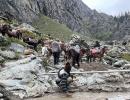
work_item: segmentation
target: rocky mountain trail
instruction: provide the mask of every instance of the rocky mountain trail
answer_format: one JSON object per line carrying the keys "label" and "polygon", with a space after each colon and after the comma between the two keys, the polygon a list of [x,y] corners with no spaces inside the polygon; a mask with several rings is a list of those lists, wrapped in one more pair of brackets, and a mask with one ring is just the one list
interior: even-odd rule
{"label": "rocky mountain trail", "polygon": [[[58,88],[55,82],[57,75],[43,75],[43,73],[46,73],[45,66],[42,65],[42,61],[39,57],[30,55],[30,57],[24,58],[20,60],[16,61],[6,62],[5,65],[6,67],[2,69],[2,70],[0,73],[1,79],[0,84],[4,85],[6,89],[7,90],[11,91],[14,95],[18,95],[22,98],[24,98],[42,96],[48,92],[51,93],[57,92]],[[100,74],[96,73],[92,74],[87,74],[81,75],[83,74],[77,75],[79,74],[75,75],[77,80],[71,86],[73,91],[77,92],[80,91],[86,92],[87,91],[106,91],[111,92],[116,91],[114,92],[121,91],[119,92],[129,91],[129,85],[130,87],[128,80],[127,80],[126,84],[124,80],[125,79],[124,75],[126,75],[126,73],[122,74],[117,72],[118,73],[108,73]],[[73,73],[74,71],[79,72],[95,70],[107,70],[107,69],[106,65],[104,65],[98,62],[91,62],[93,63],[85,64],[83,68],[82,64],[80,65],[82,66],[79,70],[74,68],[72,69]],[[49,72],[53,71],[56,72],[59,70],[56,68],[60,68],[64,65],[61,63],[61,65],[53,66],[54,67],[47,72]]]}
{"label": "rocky mountain trail", "polygon": [[[58,93],[60,92],[58,87],[55,82],[57,78],[57,72],[60,68],[64,67],[64,62],[60,62],[60,64],[54,66],[53,63],[53,57],[50,58],[50,63],[48,64],[43,60],[41,55],[41,51],[39,48],[38,52],[34,51],[28,54],[28,55],[24,54],[24,50],[28,48],[24,45],[20,44],[16,41],[14,41],[9,43],[7,47],[5,47],[1,46],[0,52],[1,60],[2,64],[3,63],[4,67],[1,67],[0,76],[0,85],[3,86],[7,93],[12,93],[12,97],[14,95],[18,95],[20,99],[43,96],[47,93]],[[129,66],[130,64],[128,57],[129,57],[129,46],[126,48],[120,44],[114,45],[106,45],[103,40],[101,45],[105,46],[109,49],[108,50],[104,56],[102,62],[100,62],[97,58],[95,62],[89,62],[91,63],[86,62],[86,58],[84,56],[83,60],[84,59],[79,69],[72,67],[72,71],[74,75],[76,78],[74,82],[69,86],[73,89],[70,91],[77,92],[91,92],[89,91],[96,92],[129,92],[130,86],[130,82],[129,78],[130,78],[129,72],[110,72],[108,73],[107,71],[116,70],[129,70],[130,68]],[[72,41],[70,42],[75,42],[80,41],[81,43],[81,39],[80,36],[74,35],[72,37]],[[3,44],[8,41],[9,38],[7,36],[3,37],[2,34],[0,37]],[[90,73],[82,73],[84,72],[88,72],[91,71],[106,71],[105,73],[100,73],[96,72]],[[91,41],[87,43],[91,46],[92,45],[92,41]],[[63,59],[63,56],[61,56],[60,61],[64,60]],[[86,47],[88,46],[84,45],[82,45]],[[122,57],[122,54],[126,54],[124,55]],[[49,73],[51,74],[46,74]]]}

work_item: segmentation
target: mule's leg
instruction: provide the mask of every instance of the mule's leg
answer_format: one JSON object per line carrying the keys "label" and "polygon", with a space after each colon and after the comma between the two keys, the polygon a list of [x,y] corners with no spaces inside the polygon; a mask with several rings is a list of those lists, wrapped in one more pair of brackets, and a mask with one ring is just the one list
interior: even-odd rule
{"label": "mule's leg", "polygon": [[57,65],[59,63],[60,59],[60,52],[57,52]]}
{"label": "mule's leg", "polygon": [[80,58],[80,54],[77,54],[76,58],[76,62],[78,66],[79,69],[80,66],[79,62]]}
{"label": "mule's leg", "polygon": [[94,56],[92,56],[93,60],[94,63],[96,61],[96,57]]}
{"label": "mule's leg", "polygon": [[18,39],[20,39],[20,34],[18,33],[17,37],[18,35]]}
{"label": "mule's leg", "polygon": [[102,57],[101,58],[100,56],[99,61],[102,62]]}
{"label": "mule's leg", "polygon": [[93,62],[92,61],[92,56],[89,55],[88,58],[89,63]]}
{"label": "mule's leg", "polygon": [[34,46],[34,50],[37,51],[37,45],[32,45]]}
{"label": "mule's leg", "polygon": [[89,55],[86,55],[86,62],[88,62],[89,64],[90,59]]}
{"label": "mule's leg", "polygon": [[74,57],[72,57],[72,66],[75,67],[76,58]]}
{"label": "mule's leg", "polygon": [[53,53],[54,65],[58,64],[56,62],[56,52],[53,52]]}
{"label": "mule's leg", "polygon": [[19,39],[22,39],[22,33],[20,31],[19,36],[20,36]]}
{"label": "mule's leg", "polygon": [[81,64],[83,61],[81,56],[80,59]]}
{"label": "mule's leg", "polygon": [[6,33],[4,32],[2,32],[2,36],[5,36]]}

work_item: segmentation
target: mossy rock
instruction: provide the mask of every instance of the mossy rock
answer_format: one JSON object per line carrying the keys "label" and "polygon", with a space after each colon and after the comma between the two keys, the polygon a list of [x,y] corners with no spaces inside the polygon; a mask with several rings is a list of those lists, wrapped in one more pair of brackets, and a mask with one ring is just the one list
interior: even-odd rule
{"label": "mossy rock", "polygon": [[5,51],[0,51],[0,55],[6,59],[7,60],[17,60],[19,57],[20,56],[16,53],[12,51],[4,50]]}
{"label": "mossy rock", "polygon": [[26,30],[22,30],[23,36],[24,37],[31,37],[36,38],[37,37],[36,33]]}
{"label": "mossy rock", "polygon": [[130,61],[130,53],[124,53],[120,55],[122,56],[121,57],[126,60],[129,61]]}

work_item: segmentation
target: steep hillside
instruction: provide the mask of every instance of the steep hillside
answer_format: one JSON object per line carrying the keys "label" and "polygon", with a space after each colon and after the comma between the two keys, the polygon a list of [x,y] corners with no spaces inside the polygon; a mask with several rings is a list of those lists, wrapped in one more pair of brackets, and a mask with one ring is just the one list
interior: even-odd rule
{"label": "steep hillside", "polygon": [[51,34],[51,36],[55,38],[59,38],[63,40],[69,40],[71,35],[75,33],[71,31],[73,30],[71,30],[63,24],[58,23],[57,21],[53,20],[52,19],[45,16],[41,15],[38,20],[34,21],[33,24],[34,22],[33,26],[41,33],[47,34]]}

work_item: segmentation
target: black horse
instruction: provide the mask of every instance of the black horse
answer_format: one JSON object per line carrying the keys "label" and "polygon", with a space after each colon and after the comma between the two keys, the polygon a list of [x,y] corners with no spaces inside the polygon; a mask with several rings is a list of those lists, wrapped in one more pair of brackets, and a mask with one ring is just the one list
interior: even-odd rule
{"label": "black horse", "polygon": [[33,46],[33,49],[37,51],[37,48],[38,44],[42,43],[42,41],[41,40],[37,40],[31,39],[30,41],[29,37],[25,37],[24,36],[23,41],[29,45]]}

